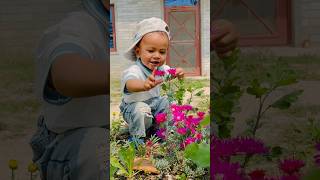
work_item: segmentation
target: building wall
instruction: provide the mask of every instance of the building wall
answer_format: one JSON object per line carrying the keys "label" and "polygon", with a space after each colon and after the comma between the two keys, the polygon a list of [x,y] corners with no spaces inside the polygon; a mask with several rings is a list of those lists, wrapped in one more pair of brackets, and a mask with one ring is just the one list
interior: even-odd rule
{"label": "building wall", "polygon": [[122,55],[131,44],[133,35],[135,28],[136,23],[143,19],[151,17],[157,17],[163,19],[163,0],[110,0],[110,4],[114,4],[115,14],[116,43],[117,51],[111,53],[110,57],[111,63],[111,77],[120,77],[122,70],[129,66],[133,62],[131,62]]}
{"label": "building wall", "polygon": [[208,0],[201,0],[200,6],[201,16],[201,52],[202,72],[202,76],[210,76],[210,1]]}
{"label": "building wall", "polygon": [[0,3],[0,42],[1,54],[5,53],[8,54],[29,54],[33,52],[44,30],[48,27],[56,23],[64,17],[67,13],[71,11],[76,10],[80,7],[79,0],[30,0],[26,1],[16,0],[2,0]]}
{"label": "building wall", "polygon": [[293,44],[298,47],[301,47],[305,41],[310,41],[310,45],[313,47],[319,47],[320,45],[320,1],[318,0],[292,0],[292,28]]}
{"label": "building wall", "polygon": [[[122,70],[129,66],[133,62],[131,62],[123,57],[123,54],[130,45],[131,41],[135,28],[136,23],[143,19],[151,17],[158,17],[164,19],[164,9],[163,0],[110,0],[110,4],[114,4],[115,14],[116,44],[117,52],[111,52],[111,68],[112,76],[117,77],[121,75]],[[209,0],[201,0],[201,37],[202,75],[209,76],[210,50],[209,42],[210,40],[209,36],[210,30],[210,7]]]}

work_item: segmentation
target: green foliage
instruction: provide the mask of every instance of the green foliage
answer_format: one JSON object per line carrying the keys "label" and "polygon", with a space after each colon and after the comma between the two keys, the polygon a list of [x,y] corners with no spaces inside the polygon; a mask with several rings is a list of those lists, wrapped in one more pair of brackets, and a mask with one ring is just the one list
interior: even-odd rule
{"label": "green foliage", "polygon": [[298,90],[294,91],[290,93],[283,96],[274,102],[271,106],[271,107],[280,109],[284,110],[282,109],[288,109],[292,104],[293,103],[294,103],[303,92],[303,90]]}
{"label": "green foliage", "polygon": [[308,171],[307,175],[302,178],[302,180],[318,180],[320,176],[320,169],[316,168],[318,169],[312,169],[309,173]]}
{"label": "green foliage", "polygon": [[198,167],[207,168],[211,167],[210,166],[210,145],[206,143],[202,143],[198,144],[196,143],[192,143],[186,147],[184,153],[185,157],[190,159],[195,163],[196,163]]}
{"label": "green foliage", "polygon": [[251,83],[251,87],[250,85],[247,89],[247,93],[253,95],[257,98],[261,98],[260,97],[268,92],[268,89],[263,87],[261,87],[261,85],[259,81],[257,80],[259,79],[254,79]]}
{"label": "green foliage", "polygon": [[203,128],[204,128],[210,125],[210,115],[207,115],[200,123],[200,127]]}
{"label": "green foliage", "polygon": [[[164,82],[161,86],[164,94],[167,95],[168,99],[170,103],[174,102],[178,104],[179,105],[186,104],[190,104],[192,101],[193,96],[202,96],[204,91],[199,89],[203,88],[203,83],[195,81],[195,82],[190,83],[186,84],[185,81],[185,79],[177,79],[179,78],[171,79],[170,77],[166,77]],[[190,97],[184,103],[184,99],[186,95],[186,92],[190,93]]]}
{"label": "green foliage", "polygon": [[121,147],[119,151],[118,152],[118,157],[112,156],[110,159],[110,163],[113,171],[117,171],[119,174],[123,175],[128,178],[133,178],[135,174],[133,170],[134,161],[135,155],[135,150],[134,145],[132,142],[128,144],[128,146]]}
{"label": "green foliage", "polygon": [[242,94],[242,90],[238,84],[239,77],[237,74],[236,64],[240,51],[237,49],[232,53],[230,57],[214,62],[213,67],[215,67],[211,76],[213,81],[212,85],[213,85],[211,97],[214,101],[211,101],[211,106],[213,114],[213,119],[217,127],[216,132],[214,132],[218,137],[223,138],[227,138],[231,136],[231,132],[233,128],[233,123],[235,119],[232,114],[238,109],[238,101]]}
{"label": "green foliage", "polygon": [[315,120],[316,119],[310,118],[309,117],[307,127],[307,131],[310,135],[309,139],[310,138],[313,142],[320,142],[320,122]]}

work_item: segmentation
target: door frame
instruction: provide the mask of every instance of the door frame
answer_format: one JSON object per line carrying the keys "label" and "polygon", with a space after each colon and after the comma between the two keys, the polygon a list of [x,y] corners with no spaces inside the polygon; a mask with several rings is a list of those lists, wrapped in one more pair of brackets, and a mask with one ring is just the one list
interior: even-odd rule
{"label": "door frame", "polygon": [[[292,32],[291,27],[291,1],[289,0],[277,0],[276,7],[276,28],[273,34],[255,35],[248,35],[240,36],[240,39],[239,44],[242,46],[262,46],[283,45],[287,45],[292,42],[291,41],[291,36]],[[224,5],[229,0],[223,0],[220,4],[220,6],[217,11],[213,13],[213,19],[216,19],[223,10]],[[261,20],[257,14],[248,6],[244,0],[240,0],[240,3],[248,9],[254,17],[255,16],[260,22]],[[268,25],[263,23],[262,24],[268,29]]]}
{"label": "door frame", "polygon": [[[195,40],[195,62],[196,66],[194,71],[192,72],[187,72],[186,75],[191,76],[199,76],[202,74],[201,61],[201,40],[200,36],[201,32],[200,21],[200,2],[199,0],[196,6],[180,6],[166,7],[164,4],[164,18],[165,22],[169,24],[169,18],[170,12],[185,11],[195,12],[194,13],[195,17],[195,21],[196,25],[195,30],[196,30],[195,37],[194,42]],[[170,44],[178,43],[182,43],[184,42],[171,40]],[[168,53],[167,60],[168,64],[170,64],[170,53]],[[170,48],[169,47],[168,52],[170,52]]]}

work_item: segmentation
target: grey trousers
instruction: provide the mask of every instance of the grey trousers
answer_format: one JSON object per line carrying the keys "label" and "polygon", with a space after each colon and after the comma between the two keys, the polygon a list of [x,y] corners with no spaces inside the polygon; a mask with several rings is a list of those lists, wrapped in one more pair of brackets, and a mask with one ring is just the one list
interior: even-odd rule
{"label": "grey trousers", "polygon": [[125,103],[127,102],[122,101],[120,108],[121,112],[123,115],[124,120],[128,123],[129,127],[129,131],[130,135],[135,136],[142,137],[146,137],[146,130],[151,127],[153,126],[157,126],[155,121],[154,120],[155,115],[159,113],[164,113],[168,112],[169,108],[169,102],[166,97],[155,97],[148,100],[139,102]]}

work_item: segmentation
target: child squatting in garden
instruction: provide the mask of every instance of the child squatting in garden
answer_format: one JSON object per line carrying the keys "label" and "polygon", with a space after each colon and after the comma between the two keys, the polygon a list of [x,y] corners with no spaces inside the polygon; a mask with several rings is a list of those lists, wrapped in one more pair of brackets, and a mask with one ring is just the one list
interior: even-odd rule
{"label": "child squatting in garden", "polygon": [[[129,125],[130,140],[136,139],[136,140],[140,141],[144,138],[149,135],[149,132],[153,133],[152,129],[156,128],[156,124],[154,121],[154,117],[159,113],[166,113],[169,108],[169,103],[166,97],[160,96],[160,85],[163,80],[156,78],[156,71],[161,70],[166,72],[171,68],[165,64],[170,40],[170,34],[168,26],[164,21],[158,18],[153,17],[151,18],[145,19],[139,22],[133,39],[133,43],[125,54],[127,58],[136,62],[124,71],[123,71],[121,80],[122,102],[120,106],[121,113],[123,114],[124,119]],[[183,69],[178,67],[174,76],[180,79],[184,77],[184,73]]]}

